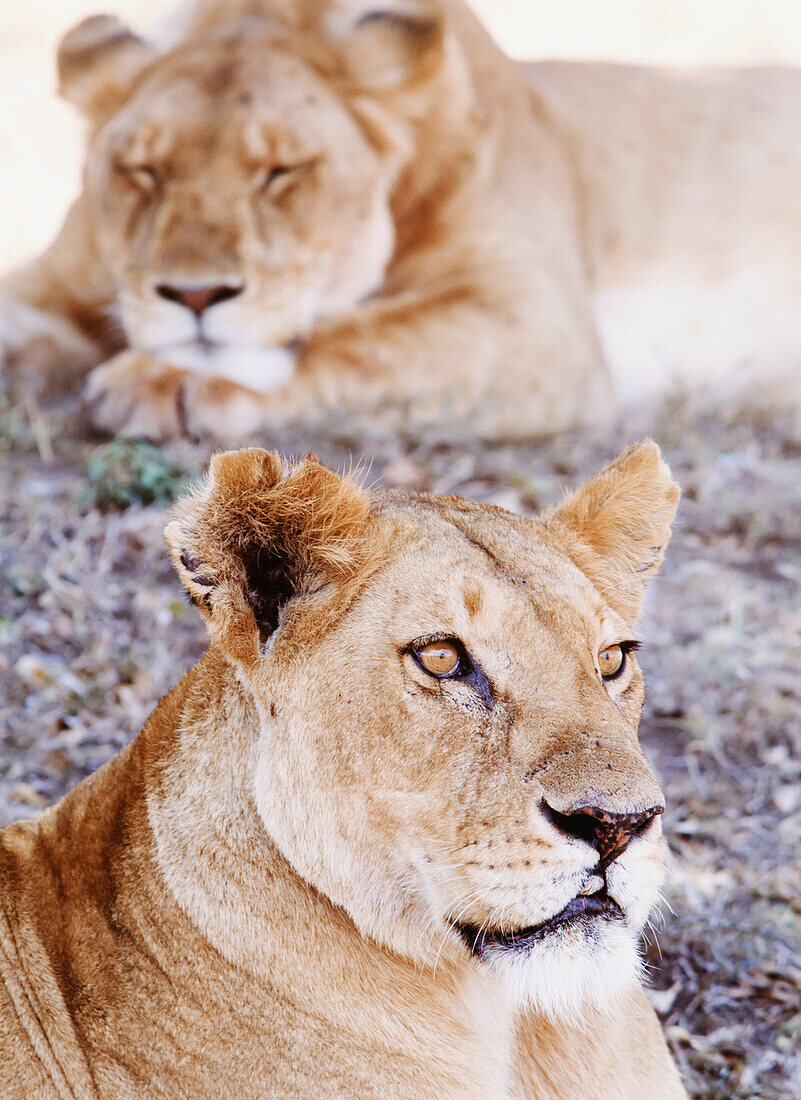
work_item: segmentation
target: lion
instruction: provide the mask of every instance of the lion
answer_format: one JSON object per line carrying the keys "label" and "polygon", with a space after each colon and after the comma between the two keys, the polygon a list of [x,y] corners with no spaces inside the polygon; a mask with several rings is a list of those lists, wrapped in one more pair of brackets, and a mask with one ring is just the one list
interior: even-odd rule
{"label": "lion", "polygon": [[5,378],[56,389],[84,378],[87,415],[103,431],[165,439],[181,433],[230,441],[298,419],[383,415],[405,428],[444,425],[485,438],[529,437],[605,420],[617,406],[683,382],[710,384],[739,368],[794,369],[801,352],[801,185],[801,77],[791,69],[691,74],[582,63],[518,65],[503,54],[460,0],[195,0],[155,39],[140,38],[112,16],[93,16],[65,36],[59,51],[60,89],[88,120],[89,138],[82,191],[52,247],[0,285],[0,342]]}
{"label": "lion", "polygon": [[642,984],[637,940],[663,879],[662,792],[637,742],[644,681],[636,659],[636,623],[646,583],[662,560],[679,493],[655,444],[634,445],[552,511],[528,520],[490,505],[406,491],[369,492],[309,457],[294,465],[258,448],[215,455],[204,485],[180,504],[166,534],[177,573],[209,629],[210,649],[158,706],[134,741],[34,822],[14,823],[0,832],[0,1079],[3,1100],[26,1097],[340,1097],[585,1100],[679,1099],[686,1096]]}

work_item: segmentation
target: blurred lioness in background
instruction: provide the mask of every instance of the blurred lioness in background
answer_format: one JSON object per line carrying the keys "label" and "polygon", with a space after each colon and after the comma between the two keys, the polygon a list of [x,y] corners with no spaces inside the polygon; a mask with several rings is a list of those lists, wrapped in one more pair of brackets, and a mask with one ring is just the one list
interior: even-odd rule
{"label": "blurred lioness in background", "polygon": [[652,443],[630,449],[550,513],[532,520],[456,498],[396,492],[371,495],[309,458],[293,466],[260,449],[217,455],[202,489],[183,501],[166,533],[176,569],[211,633],[209,651],[160,703],[136,740],[39,818],[0,830],[0,1095],[6,1100],[58,1097],[396,1098],[400,1100],[681,1100],[685,1094],[641,982],[637,938],[658,895],[663,875],[662,793],[637,741],[644,682],[635,655],[636,624],[646,582],[660,565],[679,493]]}
{"label": "blurred lioness in background", "polygon": [[660,391],[674,382],[793,371],[801,351],[801,76],[794,70],[675,73],[600,64],[517,64],[502,54],[460,0],[196,0],[159,37],[140,38],[111,16],[89,18],[64,38],[59,54],[60,87],[90,122],[84,188],[56,241],[40,258],[5,279],[0,290],[0,343],[5,378],[50,387],[88,376],[85,393],[91,418],[98,428],[160,438],[184,432],[230,439],[288,417],[394,409],[399,423],[460,422],[479,435],[513,437],[552,431],[609,416],[617,401]]}

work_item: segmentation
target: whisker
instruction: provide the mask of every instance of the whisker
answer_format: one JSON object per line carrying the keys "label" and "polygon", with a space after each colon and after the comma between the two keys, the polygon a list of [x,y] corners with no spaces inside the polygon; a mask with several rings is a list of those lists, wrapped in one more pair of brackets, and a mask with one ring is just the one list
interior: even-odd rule
{"label": "whisker", "polygon": [[[460,918],[467,909],[480,895],[481,891],[474,888],[450,907],[445,918],[448,923],[448,926],[443,936],[438,950],[436,956],[433,970],[435,976],[440,955],[450,932],[454,930],[455,925],[459,923]],[[457,904],[462,906],[454,919],[453,914]]]}

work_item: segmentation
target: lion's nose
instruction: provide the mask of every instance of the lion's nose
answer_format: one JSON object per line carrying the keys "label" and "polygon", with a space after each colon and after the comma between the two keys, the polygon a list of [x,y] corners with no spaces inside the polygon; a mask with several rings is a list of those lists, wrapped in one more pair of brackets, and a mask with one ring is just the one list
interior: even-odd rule
{"label": "lion's nose", "polygon": [[578,805],[566,813],[559,812],[543,800],[543,811],[552,824],[565,835],[586,841],[597,849],[602,864],[606,866],[619,856],[626,848],[633,837],[645,831],[654,818],[664,812],[664,805],[657,805],[640,812],[628,813],[616,813],[591,805]]}
{"label": "lion's nose", "polygon": [[207,285],[175,285],[163,283],[155,286],[156,293],[165,299],[182,305],[200,317],[204,312],[212,306],[237,296],[244,290],[244,283],[234,284],[230,283]]}

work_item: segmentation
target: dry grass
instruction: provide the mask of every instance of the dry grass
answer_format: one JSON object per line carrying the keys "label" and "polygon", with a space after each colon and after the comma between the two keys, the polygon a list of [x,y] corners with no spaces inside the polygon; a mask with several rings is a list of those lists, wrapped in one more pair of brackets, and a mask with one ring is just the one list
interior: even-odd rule
{"label": "dry grass", "polygon": [[[668,793],[667,829],[675,860],[663,925],[648,947],[655,1002],[693,1096],[721,1100],[742,1097],[784,1100],[801,1096],[801,701],[801,433],[780,418],[717,410],[716,416],[692,415],[678,405],[662,411],[657,436],[685,490],[675,539],[648,606],[643,659],[650,691],[643,736]],[[70,408],[49,413],[5,407],[0,424],[2,609],[0,667],[0,820],[34,814],[128,741],[161,695],[202,651],[205,638],[198,618],[182,599],[162,542],[167,499],[207,458],[200,445],[175,444],[165,452],[102,443],[83,436]],[[300,454],[313,445],[323,459],[343,464],[367,454],[372,460],[371,478],[486,499],[526,512],[542,507],[595,469],[626,441],[653,428],[645,415],[614,433],[567,436],[547,445],[479,447],[475,444],[402,438],[373,427],[370,435],[346,434],[330,425],[265,441]]]}

